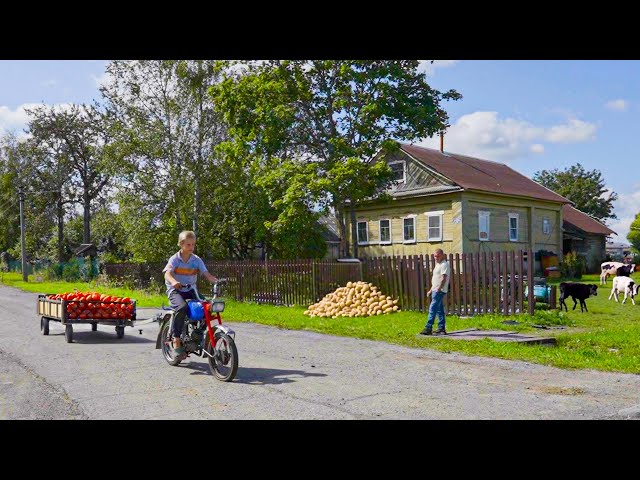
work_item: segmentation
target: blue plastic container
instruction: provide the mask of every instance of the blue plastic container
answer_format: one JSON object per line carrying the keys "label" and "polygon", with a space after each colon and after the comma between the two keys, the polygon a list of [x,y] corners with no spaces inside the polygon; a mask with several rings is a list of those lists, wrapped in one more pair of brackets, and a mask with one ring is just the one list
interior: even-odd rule
{"label": "blue plastic container", "polygon": [[188,310],[188,315],[190,319],[197,320],[201,320],[204,316],[204,308],[201,302],[193,300],[187,300]]}
{"label": "blue plastic container", "polygon": [[545,303],[549,303],[549,299],[551,287],[550,286],[540,285],[534,285],[534,295],[536,298],[538,300]]}

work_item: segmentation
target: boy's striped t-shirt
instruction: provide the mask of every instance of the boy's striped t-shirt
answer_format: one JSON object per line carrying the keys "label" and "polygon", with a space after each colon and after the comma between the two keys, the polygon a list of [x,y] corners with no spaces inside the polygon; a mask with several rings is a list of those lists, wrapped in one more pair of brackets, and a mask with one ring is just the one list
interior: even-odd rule
{"label": "boy's striped t-shirt", "polygon": [[[192,253],[187,261],[183,261],[179,251],[169,259],[162,273],[170,271],[175,279],[184,285],[185,284],[190,284],[192,289],[196,284],[198,272],[203,273],[208,271],[204,263],[200,257]],[[165,279],[165,282],[167,289],[168,294],[173,288],[169,281]],[[184,288],[178,290],[185,292],[191,290],[183,287]]]}

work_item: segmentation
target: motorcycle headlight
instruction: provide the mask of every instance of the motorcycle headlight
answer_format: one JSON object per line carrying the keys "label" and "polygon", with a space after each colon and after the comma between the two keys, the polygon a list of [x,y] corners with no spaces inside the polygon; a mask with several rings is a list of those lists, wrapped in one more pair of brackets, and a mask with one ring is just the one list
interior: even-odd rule
{"label": "motorcycle headlight", "polygon": [[224,311],[225,306],[225,302],[223,301],[215,301],[211,304],[210,308],[210,312],[213,313],[219,313]]}

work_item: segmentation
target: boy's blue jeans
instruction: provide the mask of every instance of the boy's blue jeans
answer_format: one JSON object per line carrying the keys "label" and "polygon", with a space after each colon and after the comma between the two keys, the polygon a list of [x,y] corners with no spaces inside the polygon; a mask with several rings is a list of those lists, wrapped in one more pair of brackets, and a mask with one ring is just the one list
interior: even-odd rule
{"label": "boy's blue jeans", "polygon": [[436,314],[438,315],[439,319],[438,325],[438,329],[445,329],[445,314],[443,302],[443,299],[446,294],[440,291],[433,293],[432,291],[432,296],[431,303],[429,308],[428,319],[426,327],[432,330]]}

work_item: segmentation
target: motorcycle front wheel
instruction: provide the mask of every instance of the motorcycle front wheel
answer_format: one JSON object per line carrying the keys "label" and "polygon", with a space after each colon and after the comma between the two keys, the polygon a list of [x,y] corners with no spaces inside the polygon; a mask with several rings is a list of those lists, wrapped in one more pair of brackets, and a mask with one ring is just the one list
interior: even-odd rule
{"label": "motorcycle front wheel", "polygon": [[207,341],[207,352],[212,356],[208,356],[209,367],[212,374],[219,380],[229,382],[235,378],[238,368],[238,355],[237,348],[233,339],[226,334],[218,331],[215,335],[216,341],[216,346],[214,347]]}
{"label": "motorcycle front wheel", "polygon": [[173,366],[179,365],[182,360],[181,358],[177,358],[174,354],[171,339],[172,341],[172,336],[170,330],[169,331],[170,326],[168,322],[162,329],[161,335],[162,343],[162,350],[163,356],[168,363]]}

